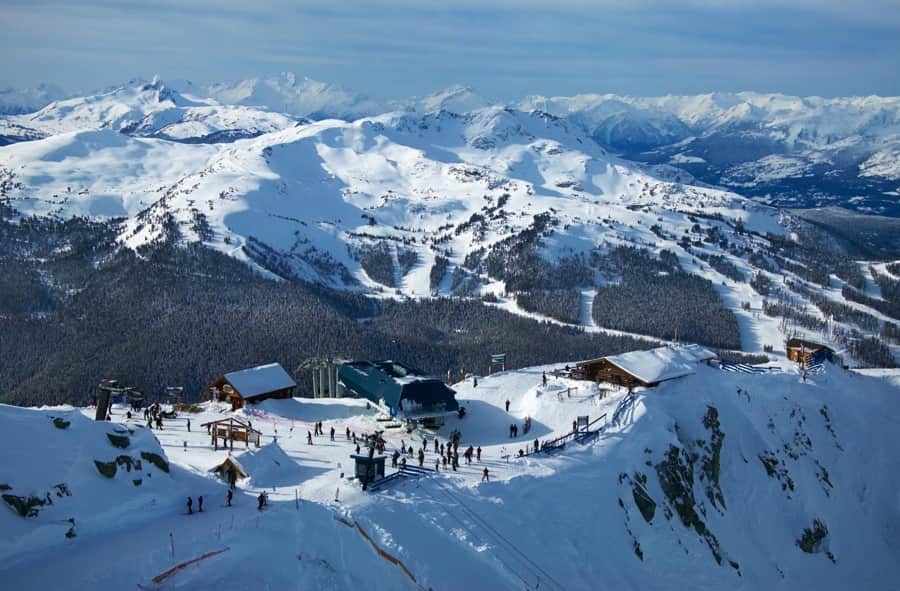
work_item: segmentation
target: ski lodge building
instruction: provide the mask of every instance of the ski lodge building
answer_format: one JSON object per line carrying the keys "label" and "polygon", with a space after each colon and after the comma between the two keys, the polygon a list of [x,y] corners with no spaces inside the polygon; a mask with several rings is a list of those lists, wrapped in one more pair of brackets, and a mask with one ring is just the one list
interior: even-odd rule
{"label": "ski lodge building", "polygon": [[271,398],[291,398],[297,385],[279,363],[273,363],[256,367],[224,374],[204,388],[203,393],[211,400],[231,401],[233,411],[241,408],[248,403],[254,403]]}
{"label": "ski lodge building", "polygon": [[419,370],[395,361],[355,361],[342,364],[337,372],[341,384],[346,390],[360,398],[366,399],[385,410],[392,417],[415,421],[422,421],[425,425],[442,423],[442,416],[459,411],[459,405],[455,397],[455,392],[439,379],[425,375]]}
{"label": "ski lodge building", "polygon": [[615,385],[629,388],[638,387],[654,387],[662,382],[694,374],[697,363],[709,363],[717,357],[713,352],[697,345],[659,347],[648,351],[637,351],[580,362],[576,366],[574,374],[576,378],[598,382],[610,383]]}
{"label": "ski lodge building", "polygon": [[794,337],[787,340],[786,345],[787,356],[789,360],[806,365],[812,360],[817,359],[833,361],[835,353],[833,349],[823,344],[798,337]]}

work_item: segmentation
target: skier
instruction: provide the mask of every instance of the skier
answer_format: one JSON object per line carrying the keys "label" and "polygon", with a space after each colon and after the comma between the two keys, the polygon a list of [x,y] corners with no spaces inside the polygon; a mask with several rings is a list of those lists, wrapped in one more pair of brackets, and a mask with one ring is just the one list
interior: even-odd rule
{"label": "skier", "polygon": [[481,461],[482,449],[479,445],[476,452],[477,456],[476,455],[478,463],[479,462]]}
{"label": "skier", "polygon": [[187,506],[188,514],[192,514],[194,512],[192,511],[193,501],[190,495],[187,499]]}
{"label": "skier", "polygon": [[443,455],[445,450],[445,447],[443,443],[441,443],[440,446],[440,455]]}
{"label": "skier", "polygon": [[332,426],[330,430],[330,440],[333,441],[335,440],[335,428]]}
{"label": "skier", "polygon": [[187,431],[190,432],[191,432],[191,423],[190,419],[187,419]]}
{"label": "skier", "polygon": [[261,492],[259,496],[258,497],[258,511],[262,511],[264,506],[266,503],[266,497],[265,492]]}
{"label": "skier", "polygon": [[312,433],[308,431],[307,440],[307,444],[309,445],[313,445],[312,437]]}
{"label": "skier", "polygon": [[345,432],[345,436],[348,441],[350,438],[350,431],[349,427],[347,427]]}
{"label": "skier", "polygon": [[425,457],[424,450],[420,449],[418,455],[419,463],[420,467],[423,467]]}
{"label": "skier", "polygon": [[507,413],[509,412],[510,402],[510,401],[508,398],[505,402],[505,408]]}
{"label": "skier", "polygon": [[539,440],[536,438],[534,441],[534,450],[535,452],[539,451]]}
{"label": "skier", "polygon": [[355,448],[355,452],[358,456],[361,452],[359,444],[357,444]]}
{"label": "skier", "polygon": [[226,495],[226,504],[228,507],[232,507],[233,489],[229,488]]}
{"label": "skier", "polygon": [[203,497],[201,494],[198,498],[198,510],[199,512],[203,512]]}
{"label": "skier", "polygon": [[542,384],[545,388],[547,385],[547,377],[546,372],[542,372]]}
{"label": "skier", "polygon": [[482,474],[482,482],[489,481],[489,471],[487,467],[485,467]]}
{"label": "skier", "polygon": [[477,387],[478,383],[477,376],[473,376],[473,388]]}
{"label": "skier", "polygon": [[434,443],[434,452],[436,455],[439,451],[439,443],[437,438],[435,438]]}

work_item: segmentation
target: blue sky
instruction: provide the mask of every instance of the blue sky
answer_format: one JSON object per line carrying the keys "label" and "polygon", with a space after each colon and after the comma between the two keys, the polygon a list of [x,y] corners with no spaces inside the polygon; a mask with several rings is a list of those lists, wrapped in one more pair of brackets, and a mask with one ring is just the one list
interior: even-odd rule
{"label": "blue sky", "polygon": [[231,80],[288,71],[319,80],[339,83],[381,99],[426,94],[455,83],[469,85],[488,97],[505,100],[527,94],[566,95],[581,92],[609,92],[643,95],[748,90],[830,96],[857,94],[900,95],[900,0],[661,0],[555,0],[538,1],[462,0],[334,0],[327,2],[272,0],[164,0],[153,2],[130,0],[0,0],[0,52],[0,86],[27,86],[50,81],[70,90],[88,90],[138,77],[185,78],[196,81]]}

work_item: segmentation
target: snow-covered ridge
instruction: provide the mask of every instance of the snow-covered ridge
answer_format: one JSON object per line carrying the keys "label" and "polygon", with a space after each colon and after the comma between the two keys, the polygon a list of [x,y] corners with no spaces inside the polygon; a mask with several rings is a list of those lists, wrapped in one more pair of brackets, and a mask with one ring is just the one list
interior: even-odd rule
{"label": "snow-covered ridge", "polygon": [[[359,586],[359,569],[366,571],[366,586],[376,589],[596,589],[598,580],[622,588],[669,589],[673,580],[695,589],[749,588],[888,589],[898,575],[893,542],[900,520],[896,504],[897,386],[887,379],[854,374],[832,366],[806,380],[787,362],[774,374],[737,374],[699,364],[695,374],[637,392],[552,376],[563,363],[499,373],[453,386],[468,412],[435,431],[385,430],[386,453],[411,445],[423,448],[426,468],[438,464],[439,472],[414,481],[399,481],[377,493],[364,492],[351,477],[356,437],[384,427],[364,401],[347,399],[274,399],[237,412],[263,434],[260,449],[236,443],[231,454],[250,474],[239,481],[230,506],[226,505],[226,485],[209,471],[229,456],[229,450],[214,450],[202,423],[230,415],[227,407],[204,402],[195,413],[181,412],[160,430],[149,431],[140,417],[127,418],[124,406],[114,408],[111,423],[87,420],[93,409],[22,409],[0,405],[0,421],[10,434],[0,478],[5,493],[32,503],[38,515],[22,517],[13,499],[0,512],[0,570],[13,588],[53,588],[76,585],[122,588],[161,585],[195,589],[246,589],[264,580],[273,587],[348,588]],[[604,430],[585,445],[572,442],[559,452],[515,458],[519,451],[570,432],[573,419],[586,415]],[[446,445],[453,430],[461,432],[459,469],[442,466],[434,445]],[[90,566],[113,545],[117,556],[100,570]],[[531,431],[510,438],[509,423],[522,426],[528,417]],[[469,445],[480,450],[470,465],[462,456]],[[257,510],[257,494],[267,492],[269,507]],[[306,439],[320,420],[325,434]],[[204,495],[204,512],[198,513],[198,495]],[[199,558],[183,569],[170,568]],[[184,502],[194,499],[190,516]]]}

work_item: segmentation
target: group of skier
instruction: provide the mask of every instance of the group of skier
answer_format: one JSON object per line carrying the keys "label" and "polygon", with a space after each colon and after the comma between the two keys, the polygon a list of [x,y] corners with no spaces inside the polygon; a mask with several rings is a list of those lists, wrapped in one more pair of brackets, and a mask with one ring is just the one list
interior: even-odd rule
{"label": "group of skier", "polygon": [[162,430],[163,428],[163,422],[162,411],[159,403],[155,403],[144,409],[144,418],[147,422],[148,428],[152,429],[155,423],[157,429]]}

